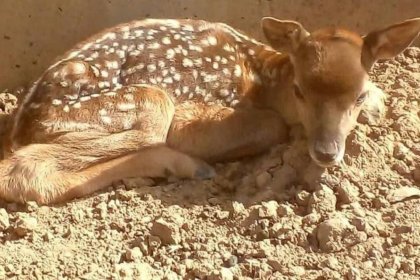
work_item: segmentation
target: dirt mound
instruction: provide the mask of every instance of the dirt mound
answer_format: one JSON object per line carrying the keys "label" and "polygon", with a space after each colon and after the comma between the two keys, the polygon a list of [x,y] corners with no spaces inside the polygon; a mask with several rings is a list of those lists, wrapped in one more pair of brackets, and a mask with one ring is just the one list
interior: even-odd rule
{"label": "dirt mound", "polygon": [[[0,212],[0,279],[216,279],[420,279],[420,207],[417,199],[420,195],[420,48],[409,48],[404,54],[389,62],[379,64],[372,70],[372,79],[386,94],[386,108],[382,122],[374,123],[365,112],[361,114],[359,127],[348,137],[347,154],[341,167],[323,170],[310,163],[304,140],[297,137],[293,143],[274,147],[271,152],[260,157],[216,166],[219,175],[212,181],[178,181],[160,182],[147,179],[126,180],[111,187],[107,191],[60,206],[40,207],[32,203],[22,206],[7,203]],[[8,113],[11,97],[0,95],[0,109]]]}

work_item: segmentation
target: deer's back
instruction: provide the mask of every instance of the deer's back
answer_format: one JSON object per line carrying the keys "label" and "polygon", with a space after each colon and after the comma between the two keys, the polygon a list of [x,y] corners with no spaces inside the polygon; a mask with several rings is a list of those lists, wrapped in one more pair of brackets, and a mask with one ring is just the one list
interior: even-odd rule
{"label": "deer's back", "polygon": [[[58,123],[65,123],[68,130],[102,129],[106,131],[116,131],[128,129],[118,118],[125,116],[128,112],[136,110],[136,95],[120,93],[122,87],[134,84],[145,84],[158,87],[166,92],[175,103],[190,102],[235,106],[241,99],[240,93],[251,83],[256,82],[252,62],[259,48],[266,47],[223,24],[192,20],[143,20],[117,26],[102,32],[79,44],[68,52],[49,68],[28,93],[22,107],[17,114],[12,137],[27,139],[22,142],[38,142],[32,135],[43,134],[48,131],[64,130]],[[110,123],[110,117],[114,122]]]}

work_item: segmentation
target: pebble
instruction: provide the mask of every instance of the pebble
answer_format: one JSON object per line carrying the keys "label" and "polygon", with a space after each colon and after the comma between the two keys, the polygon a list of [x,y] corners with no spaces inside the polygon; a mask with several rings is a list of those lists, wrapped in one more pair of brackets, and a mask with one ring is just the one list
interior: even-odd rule
{"label": "pebble", "polygon": [[143,256],[143,254],[139,247],[133,247],[135,248],[127,249],[127,250],[125,254],[126,259],[129,261],[137,262],[141,260]]}
{"label": "pebble", "polygon": [[16,221],[14,228],[14,232],[19,236],[22,237],[32,232],[36,229],[37,225],[37,220],[36,218],[21,214]]}
{"label": "pebble", "polygon": [[345,180],[337,187],[338,201],[343,204],[349,204],[355,202],[360,199],[359,198],[359,192],[358,188],[351,184],[348,180]]}
{"label": "pebble", "polygon": [[400,160],[404,160],[408,154],[410,150],[401,143],[397,143],[394,145],[393,156],[396,158]]}
{"label": "pebble", "polygon": [[277,210],[279,206],[278,202],[276,201],[269,201],[267,202],[262,202],[262,204],[259,208],[258,206],[258,217],[261,218],[273,218],[277,217]]}
{"label": "pebble", "polygon": [[4,208],[0,208],[0,231],[3,231],[7,229],[10,225],[9,217],[7,212]]}
{"label": "pebble", "polygon": [[336,201],[337,201],[336,197],[333,192],[330,188],[323,184],[321,184],[320,189],[313,193],[309,200],[308,205],[308,211],[309,213],[316,212],[323,214],[333,212],[336,210]]}
{"label": "pebble", "polygon": [[360,272],[358,269],[353,267],[352,269],[351,267],[347,274],[347,279],[350,280],[359,280],[361,279]]}
{"label": "pebble", "polygon": [[304,190],[300,190],[302,191],[298,191],[295,196],[296,202],[299,206],[307,206],[308,203],[311,195],[310,193]]}
{"label": "pebble", "polygon": [[323,222],[318,226],[316,235],[318,240],[319,246],[323,251],[330,252],[337,252],[343,248],[342,241],[343,236],[346,230],[352,227],[351,226],[348,220],[344,217],[337,216],[337,217],[329,219]]}
{"label": "pebble", "polygon": [[181,242],[181,237],[180,233],[179,226],[174,223],[170,223],[162,219],[159,219],[154,222],[153,223],[150,233],[155,236],[158,236],[162,242],[163,245],[178,244]]}

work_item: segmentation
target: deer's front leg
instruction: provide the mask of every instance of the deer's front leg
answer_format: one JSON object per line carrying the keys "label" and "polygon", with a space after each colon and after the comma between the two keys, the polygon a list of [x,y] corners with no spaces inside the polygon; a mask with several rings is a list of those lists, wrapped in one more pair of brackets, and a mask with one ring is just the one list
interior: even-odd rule
{"label": "deer's front leg", "polygon": [[210,162],[232,160],[247,156],[254,155],[265,151],[274,145],[286,141],[288,134],[287,128],[279,115],[273,111],[254,109],[235,109],[219,106],[208,107],[195,104],[186,104],[177,107],[173,121],[167,139],[167,144],[171,147],[183,152]]}

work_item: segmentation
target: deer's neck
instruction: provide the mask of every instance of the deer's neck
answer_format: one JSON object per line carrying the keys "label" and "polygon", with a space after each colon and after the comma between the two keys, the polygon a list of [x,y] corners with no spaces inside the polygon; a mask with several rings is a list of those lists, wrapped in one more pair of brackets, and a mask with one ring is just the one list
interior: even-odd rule
{"label": "deer's neck", "polygon": [[287,123],[292,124],[297,123],[297,114],[293,93],[293,68],[288,55],[279,53],[264,45],[253,47],[255,54],[249,55],[250,67],[249,71],[253,71],[258,78],[254,81],[257,90],[249,91],[249,97],[255,107],[275,110],[281,115]]}

